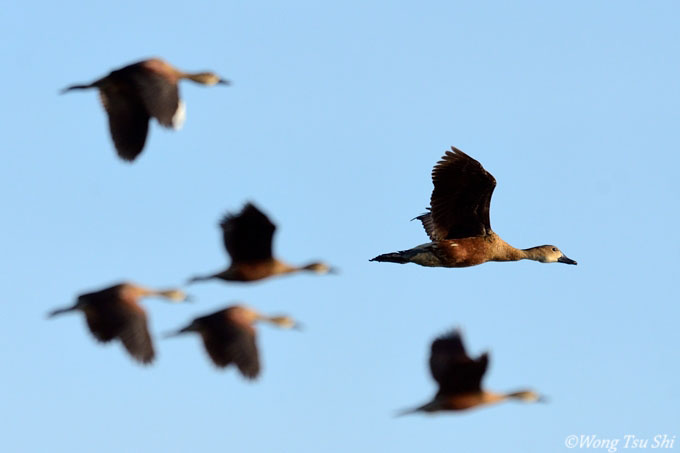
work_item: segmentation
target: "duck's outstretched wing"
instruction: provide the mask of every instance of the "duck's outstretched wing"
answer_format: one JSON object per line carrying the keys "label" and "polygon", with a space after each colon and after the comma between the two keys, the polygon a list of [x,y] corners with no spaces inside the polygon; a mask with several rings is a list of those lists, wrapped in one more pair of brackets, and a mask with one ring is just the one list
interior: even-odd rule
{"label": "duck's outstretched wing", "polygon": [[155,356],[153,344],[148,328],[147,317],[145,312],[140,306],[128,307],[127,320],[120,334],[120,339],[128,353],[136,360],[144,364],[148,364],[152,362]]}
{"label": "duck's outstretched wing", "polygon": [[237,215],[227,214],[220,225],[223,231],[224,246],[234,262],[243,262],[263,260],[272,258],[272,245],[273,237],[276,227],[265,214],[249,202]]}
{"label": "duck's outstretched wing", "polygon": [[455,330],[450,333],[436,339],[431,345],[430,366],[432,375],[439,385],[438,395],[451,395],[479,391],[481,387],[481,381],[488,365],[488,354],[484,353],[480,357],[473,359],[468,356],[463,345],[460,330]]}
{"label": "duck's outstretched wing", "polygon": [[107,113],[111,137],[119,157],[128,161],[133,161],[143,150],[146,140],[148,131],[149,115],[141,100],[130,86],[121,85],[115,86],[111,85],[100,87],[100,98],[103,106]]}
{"label": "duck's outstretched wing", "polygon": [[435,240],[444,239],[454,239],[468,237],[483,236],[491,232],[489,209],[492,194],[496,184],[494,177],[484,169],[480,163],[453,146],[451,151],[447,151],[431,172],[434,188],[431,197],[431,212],[418,217],[422,222],[429,236]]}
{"label": "duck's outstretched wing", "polygon": [[236,365],[243,376],[248,379],[254,379],[260,374],[260,364],[258,351],[254,332],[236,324],[232,323],[223,324],[219,329],[210,329],[200,332],[207,352],[214,364],[218,367],[223,368],[233,363]]}
{"label": "duck's outstretched wing", "polygon": [[416,217],[411,220],[417,220],[421,221],[422,225],[426,232],[429,238],[433,241],[437,241],[446,238],[439,236],[434,224],[430,210],[432,210],[429,208],[426,209],[429,211]]}

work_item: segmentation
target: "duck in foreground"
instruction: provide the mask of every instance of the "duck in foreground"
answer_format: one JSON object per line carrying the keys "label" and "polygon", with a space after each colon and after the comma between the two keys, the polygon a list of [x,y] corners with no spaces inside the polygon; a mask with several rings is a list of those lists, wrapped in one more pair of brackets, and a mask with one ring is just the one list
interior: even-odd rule
{"label": "duck in foreground", "polygon": [[496,393],[481,389],[481,381],[486,371],[489,357],[487,352],[475,359],[470,358],[466,353],[459,330],[455,330],[450,333],[437,339],[432,343],[429,363],[432,376],[439,385],[439,389],[433,400],[417,408],[406,410],[396,415],[403,415],[419,412],[459,411],[479,406],[497,403],[510,399],[514,399],[526,402],[537,402],[544,401],[543,397],[531,390],[525,390],[508,393]]}
{"label": "duck in foreground", "polygon": [[246,306],[235,305],[195,319],[187,326],[166,336],[171,337],[186,333],[195,332],[201,335],[205,348],[213,363],[220,368],[224,368],[233,363],[244,377],[248,379],[255,379],[260,373],[260,362],[256,339],[255,322],[262,321],[267,322],[282,328],[295,329],[300,329],[300,325],[289,316],[266,316]]}
{"label": "duck in foreground", "polygon": [[108,115],[110,132],[119,157],[127,161],[132,161],[143,151],[148,131],[148,124],[151,117],[155,118],[162,126],[175,129],[181,128],[185,117],[185,106],[179,96],[178,83],[180,79],[187,79],[203,85],[230,84],[228,80],[223,79],[211,72],[185,73],[175,68],[168,63],[158,58],[153,58],[134,63],[113,71],[108,75],[89,84],[73,85],[63,89],[62,93],[74,90],[98,88],[101,101]]}
{"label": "duck in foreground", "polygon": [[147,365],[153,361],[155,354],[153,345],[147,324],[147,317],[145,311],[138,302],[141,298],[150,297],[160,297],[175,302],[181,302],[189,300],[182,291],[176,289],[160,290],[149,289],[130,283],[122,283],[99,291],[83,294],[78,297],[76,303],[69,307],[54,310],[48,314],[49,318],[69,312],[82,311],[85,315],[88,328],[99,342],[109,342],[115,339],[119,339],[127,351],[135,360]]}
{"label": "duck in foreground", "polygon": [[557,262],[576,265],[577,262],[565,256],[555,245],[545,245],[524,249],[518,249],[505,242],[491,229],[489,215],[490,202],[496,183],[495,178],[483,168],[479,162],[452,146],[452,151],[447,151],[431,172],[434,188],[431,197],[431,205],[428,212],[417,217],[422,223],[425,230],[432,242],[427,243],[408,250],[379,255],[369,261],[417,264],[432,267],[468,267],[491,261],[516,261],[526,259],[547,263]]}
{"label": "duck in foreground", "polygon": [[319,274],[334,273],[335,269],[322,262],[315,262],[300,266],[290,265],[273,257],[272,248],[273,237],[276,227],[265,214],[252,204],[248,202],[238,215],[227,214],[220,225],[223,235],[224,246],[231,258],[231,264],[225,271],[205,276],[192,277],[188,283],[213,279],[220,279],[226,281],[234,281],[247,282],[259,280],[273,276],[293,273],[303,271],[307,271]]}

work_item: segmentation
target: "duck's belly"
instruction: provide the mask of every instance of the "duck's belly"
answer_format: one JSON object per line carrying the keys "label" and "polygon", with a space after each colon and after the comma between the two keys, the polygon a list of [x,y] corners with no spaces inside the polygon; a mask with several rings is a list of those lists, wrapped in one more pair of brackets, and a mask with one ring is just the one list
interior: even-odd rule
{"label": "duck's belly", "polygon": [[469,409],[486,403],[483,394],[476,392],[475,393],[461,394],[453,396],[447,397],[445,400],[444,406],[447,410],[451,410],[456,411]]}
{"label": "duck's belly", "polygon": [[261,261],[245,263],[239,263],[232,272],[233,272],[233,280],[247,282],[261,280],[272,276],[276,274],[275,263],[268,260],[266,261]]}

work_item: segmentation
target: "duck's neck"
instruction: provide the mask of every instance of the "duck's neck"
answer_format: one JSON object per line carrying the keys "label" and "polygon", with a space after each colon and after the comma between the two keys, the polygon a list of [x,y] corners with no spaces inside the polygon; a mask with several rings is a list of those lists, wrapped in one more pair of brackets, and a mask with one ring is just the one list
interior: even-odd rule
{"label": "duck's neck", "polygon": [[519,249],[512,246],[499,238],[499,241],[501,245],[497,250],[495,261],[517,261],[527,259],[536,261],[540,261],[540,247],[534,247],[526,249]]}
{"label": "duck's neck", "polygon": [[283,262],[277,260],[275,267],[276,271],[275,274],[285,274],[298,272],[302,271],[315,272],[319,272],[319,263],[314,262],[303,265],[291,265],[287,263]]}
{"label": "duck's neck", "polygon": [[487,404],[491,404],[503,401],[507,397],[503,394],[493,392],[485,390],[483,390],[477,394],[476,397],[478,401],[477,405]]}
{"label": "duck's neck", "polygon": [[160,290],[143,287],[136,286],[130,288],[129,291],[132,291],[136,297],[157,297],[164,298],[170,300],[177,301],[181,301],[185,299],[185,295],[182,291],[175,289],[164,289]]}
{"label": "duck's neck", "polygon": [[536,261],[540,261],[542,257],[540,247],[533,247],[531,248],[519,250],[524,258],[519,258],[522,259],[527,259]]}
{"label": "duck's neck", "polygon": [[178,74],[178,77],[182,79],[190,80],[197,83],[203,83],[203,74],[201,73],[184,73],[182,72]]}
{"label": "duck's neck", "polygon": [[493,249],[495,250],[493,261],[517,261],[525,259],[532,259],[530,255],[532,249],[519,249],[514,247],[506,242],[494,233],[492,237]]}
{"label": "duck's neck", "polygon": [[279,260],[275,260],[273,266],[273,270],[272,275],[278,275],[287,274],[297,272],[303,269],[302,267],[295,266]]}
{"label": "duck's neck", "polygon": [[501,402],[510,399],[532,402],[538,401],[541,398],[535,392],[528,390],[523,390],[519,391],[506,393],[498,393],[486,391],[483,391],[482,396],[482,400],[483,404],[491,404]]}

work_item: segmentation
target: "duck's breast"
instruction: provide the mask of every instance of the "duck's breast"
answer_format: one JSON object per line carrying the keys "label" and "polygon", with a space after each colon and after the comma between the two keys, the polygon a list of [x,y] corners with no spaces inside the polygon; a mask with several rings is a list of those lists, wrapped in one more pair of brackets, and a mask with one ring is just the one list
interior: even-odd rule
{"label": "duck's breast", "polygon": [[442,256],[442,262],[448,267],[467,267],[477,265],[489,261],[492,257],[492,253],[493,242],[485,237],[475,237],[471,238],[465,238],[449,240],[445,240],[438,242],[438,248]]}

